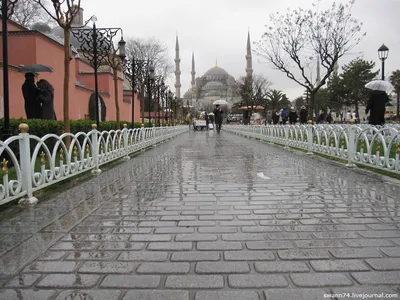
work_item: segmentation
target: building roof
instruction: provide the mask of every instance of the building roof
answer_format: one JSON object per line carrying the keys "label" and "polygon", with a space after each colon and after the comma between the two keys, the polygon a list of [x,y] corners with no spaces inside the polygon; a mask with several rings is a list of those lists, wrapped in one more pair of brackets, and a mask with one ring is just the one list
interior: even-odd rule
{"label": "building roof", "polygon": [[222,68],[221,68],[216,65],[216,66],[208,70],[204,75],[204,76],[211,75],[222,75],[229,76],[228,72]]}

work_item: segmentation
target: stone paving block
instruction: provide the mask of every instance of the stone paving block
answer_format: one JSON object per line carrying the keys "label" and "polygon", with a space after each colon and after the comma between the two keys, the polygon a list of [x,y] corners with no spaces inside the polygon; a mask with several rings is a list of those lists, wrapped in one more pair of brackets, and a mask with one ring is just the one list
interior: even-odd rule
{"label": "stone paving block", "polygon": [[242,232],[247,233],[254,233],[271,232],[280,232],[283,230],[278,226],[247,226],[242,228]]}
{"label": "stone paving block", "polygon": [[130,273],[135,269],[136,265],[136,264],[128,262],[109,262],[103,261],[105,262],[99,262],[95,261],[93,262],[85,262],[80,268],[78,272],[81,273],[95,273],[93,274],[100,273],[110,274],[115,273]]}
{"label": "stone paving block", "polygon": [[289,241],[253,241],[251,242],[247,242],[246,245],[248,249],[253,250],[264,250],[283,249],[287,249],[294,248],[293,244]]}
{"label": "stone paving block", "polygon": [[316,232],[312,234],[318,239],[350,239],[359,238],[359,237],[356,232]]}
{"label": "stone paving block", "polygon": [[172,275],[167,277],[165,284],[166,288],[191,289],[196,288],[203,289],[224,288],[224,281],[223,276],[219,275]]}
{"label": "stone paving block", "polygon": [[122,300],[189,300],[189,291],[167,290],[131,290],[127,292]]}
{"label": "stone paving block", "polygon": [[195,272],[201,274],[210,274],[231,273],[229,274],[236,273],[246,273],[250,272],[250,268],[247,262],[228,262],[222,261],[224,262],[200,262],[196,263]]}
{"label": "stone paving block", "polygon": [[254,233],[253,234],[247,233],[238,233],[234,234],[222,234],[222,240],[229,241],[255,241],[268,239],[267,235]]}
{"label": "stone paving block", "polygon": [[171,235],[165,234],[151,234],[149,235],[135,234],[130,236],[129,241],[134,242],[156,242],[161,241],[159,242],[166,241],[171,241],[172,237]]}
{"label": "stone paving block", "polygon": [[305,272],[309,272],[309,269],[307,265],[303,262],[295,261],[272,261],[270,262],[256,262],[255,264],[255,268],[257,272],[262,273],[290,273]]}
{"label": "stone paving block", "polygon": [[37,285],[38,288],[55,288],[53,289],[62,288],[90,288],[95,286],[101,276],[97,275],[73,274],[52,274],[44,277]]}
{"label": "stone paving block", "polygon": [[61,260],[61,258],[65,256],[65,255],[70,252],[60,251],[49,251],[45,253],[37,258],[37,260]]}
{"label": "stone paving block", "polygon": [[305,287],[320,287],[341,286],[349,286],[353,284],[352,282],[346,275],[338,273],[313,273],[315,274],[307,273],[300,274],[291,274],[290,276],[294,284],[298,286]]}
{"label": "stone paving block", "polygon": [[198,230],[199,233],[234,233],[238,232],[238,229],[234,227],[199,227]]}
{"label": "stone paving block", "polygon": [[348,271],[367,271],[369,270],[368,266],[364,264],[361,260],[350,260],[352,259],[344,260],[340,260],[334,259],[336,260],[314,260],[310,261],[310,263],[312,267],[315,271],[324,272],[334,272],[339,271],[343,272]]}
{"label": "stone paving block", "polygon": [[242,260],[242,261],[263,260],[275,260],[275,256],[274,256],[273,252],[269,251],[256,250],[252,251],[244,250],[240,250],[242,251],[228,251],[224,252],[224,259],[227,261],[238,261]]}
{"label": "stone paving block", "polygon": [[400,281],[400,272],[396,271],[388,271],[386,272],[363,272],[351,273],[351,275],[359,284],[364,285],[386,285],[390,284],[394,285],[398,285]]}
{"label": "stone paving block", "polygon": [[124,234],[99,234],[95,235],[89,235],[83,240],[86,241],[126,241],[129,239],[130,235]]}
{"label": "stone paving block", "polygon": [[102,242],[98,248],[98,250],[140,250],[144,248],[145,244],[146,243],[132,242],[104,242],[103,244]]}
{"label": "stone paving block", "polygon": [[175,240],[179,242],[180,241],[216,241],[218,238],[219,237],[215,234],[177,234],[175,238]]}
{"label": "stone paving block", "polygon": [[197,251],[183,251],[181,252],[173,252],[171,256],[171,261],[219,261],[221,257],[219,252],[215,252]]}
{"label": "stone paving block", "polygon": [[16,276],[5,285],[5,287],[16,288],[20,288],[29,287],[33,285],[42,275],[40,274],[25,274],[23,273]]}
{"label": "stone paving block", "polygon": [[168,256],[168,252],[152,251],[126,251],[128,252],[123,252],[118,256],[118,260],[123,261],[166,261]]}
{"label": "stone paving block", "polygon": [[338,240],[332,239],[334,240],[306,240],[294,241],[295,244],[300,248],[326,248],[333,247],[331,248],[338,247],[343,247],[343,244]]}
{"label": "stone paving block", "polygon": [[327,250],[313,249],[292,249],[290,250],[278,250],[278,256],[283,260],[300,260],[319,259],[329,259],[330,257],[329,253]]}
{"label": "stone paving block", "polygon": [[142,228],[134,227],[119,227],[112,230],[112,233],[121,234],[150,234],[153,230],[155,228],[150,228],[140,227]]}
{"label": "stone paving block", "polygon": [[56,292],[55,290],[35,290],[21,289],[17,290],[9,289],[0,289],[0,299],[9,300],[18,300],[22,299],[37,300],[48,300],[52,299]]}
{"label": "stone paving block", "polygon": [[394,245],[393,243],[387,240],[381,239],[347,239],[342,242],[344,243],[350,247],[389,247]]}
{"label": "stone paving block", "polygon": [[246,291],[237,290],[233,291],[204,291],[196,292],[195,296],[195,300],[258,300],[260,299],[258,293],[255,291]]}
{"label": "stone paving block", "polygon": [[215,242],[197,242],[197,250],[221,250],[219,251],[228,250],[240,250],[244,248],[240,242],[229,242],[217,241]]}
{"label": "stone paving block", "polygon": [[196,220],[196,217],[194,216],[181,216],[177,215],[179,216],[162,216],[160,220],[163,221],[191,221]]}
{"label": "stone paving block", "polygon": [[54,261],[35,261],[25,268],[24,272],[35,273],[68,273],[73,272],[78,265],[76,262]]}
{"label": "stone paving block", "polygon": [[281,300],[285,299],[308,300],[315,300],[328,299],[324,295],[331,294],[329,289],[270,289],[264,291],[264,293],[266,300]]}
{"label": "stone paving block", "polygon": [[375,270],[383,271],[400,270],[400,258],[377,258],[375,259],[367,259],[365,260],[368,265],[369,265]]}
{"label": "stone paving block", "polygon": [[400,247],[385,247],[380,249],[384,254],[390,257],[400,257]]}
{"label": "stone paving block", "polygon": [[[385,299],[379,295],[394,294],[399,294],[395,290],[387,286],[372,286],[370,287],[364,286],[362,287],[340,287],[332,289],[332,294],[339,294],[341,295],[340,299],[351,300],[358,298],[361,300],[364,294],[365,299]],[[395,299],[399,297],[392,298],[394,297],[388,299]],[[377,298],[373,298],[375,294]]]}
{"label": "stone paving block", "polygon": [[288,283],[284,276],[280,275],[261,275],[228,275],[228,285],[233,288],[271,288],[284,287],[288,286]]}
{"label": "stone paving block", "polygon": [[66,260],[110,260],[115,259],[118,254],[118,253],[107,251],[96,251],[86,252],[81,251],[77,252],[73,252],[68,255],[65,259]]}
{"label": "stone paving block", "polygon": [[138,226],[141,227],[172,227],[176,225],[176,222],[170,221],[141,221]]}
{"label": "stone paving block", "polygon": [[170,251],[181,251],[190,250],[194,247],[193,246],[192,242],[152,242],[148,244],[147,250],[151,250]]}
{"label": "stone paving block", "polygon": [[375,248],[347,248],[343,249],[329,249],[329,251],[333,257],[338,258],[346,258],[344,259],[353,258],[369,258],[382,257],[382,254]]}
{"label": "stone paving block", "polygon": [[282,232],[278,233],[268,233],[269,238],[275,240],[275,239],[286,240],[293,240],[308,239],[312,239],[312,235],[309,233],[301,232],[295,233],[285,232]]}
{"label": "stone paving block", "polygon": [[137,269],[136,272],[140,274],[140,273],[145,274],[179,274],[188,273],[190,269],[190,264],[185,262],[152,262],[148,263],[141,263]]}
{"label": "stone paving block", "polygon": [[50,250],[67,250],[74,251],[83,250],[93,250],[97,248],[100,244],[99,242],[92,242],[86,241],[88,242],[63,242],[57,243],[50,248]]}
{"label": "stone paving block", "polygon": [[220,226],[233,226],[237,227],[246,226],[255,226],[256,224],[256,222],[254,221],[238,220],[234,220],[232,221],[220,221]]}
{"label": "stone paving block", "polygon": [[157,234],[179,234],[188,233],[192,233],[195,231],[193,227],[188,227],[190,228],[184,227],[167,227],[163,228],[156,228],[154,233]]}
{"label": "stone paving block", "polygon": [[215,221],[180,221],[179,223],[178,221],[178,226],[187,227],[185,226],[194,227],[210,226],[214,226],[216,225]]}
{"label": "stone paving block", "polygon": [[96,300],[98,299],[117,300],[119,299],[121,294],[122,294],[121,291],[117,290],[101,290],[97,289],[95,290],[66,290],[61,292],[55,300],[78,299],[91,299]]}
{"label": "stone paving block", "polygon": [[233,216],[227,215],[200,215],[199,218],[200,221],[214,221],[233,220],[234,218]]}
{"label": "stone paving block", "polygon": [[156,288],[160,285],[161,276],[155,275],[107,275],[101,283],[100,286],[104,288],[125,288],[129,289],[140,288]]}

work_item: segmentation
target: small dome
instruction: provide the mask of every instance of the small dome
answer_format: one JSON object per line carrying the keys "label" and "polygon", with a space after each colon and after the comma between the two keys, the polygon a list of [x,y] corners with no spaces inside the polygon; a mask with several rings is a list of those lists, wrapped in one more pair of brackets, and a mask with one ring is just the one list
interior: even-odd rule
{"label": "small dome", "polygon": [[52,29],[51,28],[48,24],[42,22],[38,22],[34,24],[33,24],[31,28],[31,30],[36,30],[43,33],[51,33]]}
{"label": "small dome", "polygon": [[183,98],[192,98],[193,94],[194,94],[190,88],[184,95]]}

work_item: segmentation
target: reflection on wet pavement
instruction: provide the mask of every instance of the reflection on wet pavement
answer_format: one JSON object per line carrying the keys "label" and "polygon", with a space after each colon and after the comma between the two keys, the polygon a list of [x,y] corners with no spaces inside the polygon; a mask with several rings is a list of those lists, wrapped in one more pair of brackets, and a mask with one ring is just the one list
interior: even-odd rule
{"label": "reflection on wet pavement", "polygon": [[297,152],[292,152],[223,132],[219,135],[211,131],[189,133],[149,150],[85,183],[72,188],[32,207],[21,210],[11,208],[0,213],[0,299],[197,299],[324,299],[324,294],[352,291],[400,293],[400,250],[399,183],[324,162]]}

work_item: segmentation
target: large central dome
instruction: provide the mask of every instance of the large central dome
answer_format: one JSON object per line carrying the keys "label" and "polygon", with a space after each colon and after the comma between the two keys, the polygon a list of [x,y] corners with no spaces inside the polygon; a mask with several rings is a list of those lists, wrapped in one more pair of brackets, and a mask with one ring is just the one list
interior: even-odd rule
{"label": "large central dome", "polygon": [[204,76],[211,75],[227,75],[229,76],[228,72],[224,70],[224,69],[217,66],[216,66],[212,68],[207,71],[204,75]]}

